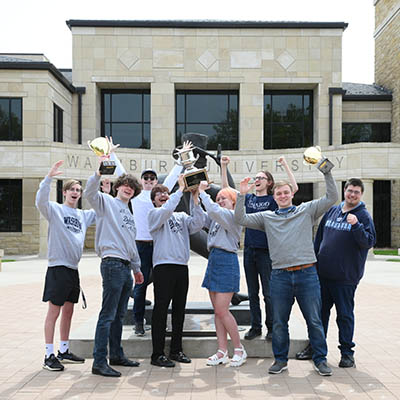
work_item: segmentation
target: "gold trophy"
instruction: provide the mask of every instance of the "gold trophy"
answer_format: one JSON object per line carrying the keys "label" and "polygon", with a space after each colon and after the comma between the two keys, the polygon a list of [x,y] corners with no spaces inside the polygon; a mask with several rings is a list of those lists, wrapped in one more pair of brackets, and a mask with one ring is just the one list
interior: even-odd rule
{"label": "gold trophy", "polygon": [[314,146],[306,149],[303,154],[303,165],[316,165],[319,170],[324,174],[330,172],[334,165],[331,161],[324,157],[321,152],[321,148],[318,146]]}
{"label": "gold trophy", "polygon": [[187,149],[185,150],[181,149],[177,149],[177,153],[179,157],[179,164],[185,168],[184,177],[185,187],[185,191],[188,191],[197,187],[201,181],[207,181],[209,184],[213,182],[209,180],[207,172],[205,168],[199,169],[194,166],[199,157],[199,155],[195,157],[192,149]]}
{"label": "gold trophy", "polygon": [[[104,137],[98,137],[93,140],[87,142],[90,149],[98,156],[109,156],[111,149],[111,145],[109,141]],[[101,162],[99,170],[100,175],[113,175],[116,168],[116,165],[114,161],[109,160],[105,160]]]}

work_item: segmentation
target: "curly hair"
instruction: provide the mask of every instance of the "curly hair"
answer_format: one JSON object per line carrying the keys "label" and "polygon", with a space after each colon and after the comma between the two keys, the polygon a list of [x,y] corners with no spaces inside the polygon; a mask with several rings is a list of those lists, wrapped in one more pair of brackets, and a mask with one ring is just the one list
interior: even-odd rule
{"label": "curly hair", "polygon": [[129,186],[130,187],[134,190],[134,194],[132,198],[135,197],[140,194],[142,188],[137,178],[130,174],[122,174],[122,175],[118,177],[113,186],[113,191],[115,195],[117,194],[117,190],[120,186],[125,185]]}

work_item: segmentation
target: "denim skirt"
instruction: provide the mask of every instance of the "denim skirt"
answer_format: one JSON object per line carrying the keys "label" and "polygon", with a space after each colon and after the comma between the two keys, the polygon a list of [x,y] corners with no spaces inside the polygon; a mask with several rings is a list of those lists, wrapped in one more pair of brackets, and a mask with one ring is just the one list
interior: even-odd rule
{"label": "denim skirt", "polygon": [[212,248],[209,255],[207,269],[203,281],[202,286],[210,291],[223,293],[226,292],[231,292],[235,293],[239,291],[240,279],[240,273],[238,257],[236,253],[229,252],[218,248]]}

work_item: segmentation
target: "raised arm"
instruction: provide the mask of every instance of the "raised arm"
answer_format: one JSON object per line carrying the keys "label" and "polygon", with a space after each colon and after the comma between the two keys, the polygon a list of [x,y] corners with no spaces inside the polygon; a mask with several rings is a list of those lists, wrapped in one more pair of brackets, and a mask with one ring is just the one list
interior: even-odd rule
{"label": "raised arm", "polygon": [[326,185],[326,194],[322,197],[316,200],[311,201],[306,204],[309,208],[312,216],[315,221],[327,211],[338,199],[338,193],[336,184],[331,173],[332,172],[324,173],[324,177]]}
{"label": "raised arm", "polygon": [[183,194],[184,187],[183,175],[180,175],[178,182],[179,182],[179,189],[175,193],[171,194],[170,198],[160,207],[156,208],[150,210],[148,216],[148,225],[150,233],[159,229],[172,215],[175,210],[181,199]]}
{"label": "raised arm", "polygon": [[264,223],[264,219],[261,212],[254,213],[250,214],[246,214],[245,209],[245,197],[248,192],[254,187],[255,183],[249,185],[250,178],[248,177],[243,179],[240,183],[240,192],[237,198],[237,202],[235,208],[234,218],[236,223],[249,228],[265,231]]}
{"label": "raised arm", "polygon": [[293,190],[293,194],[297,192],[298,190],[298,186],[295,178],[293,173],[288,164],[284,156],[282,155],[283,156],[279,157],[278,161],[284,168],[288,177],[290,183],[291,183]]}
{"label": "raised arm", "polygon": [[221,184],[222,188],[230,187],[229,186],[227,171],[227,167],[230,161],[230,158],[227,156],[222,156],[221,159]]}
{"label": "raised arm", "polygon": [[35,203],[40,212],[47,220],[50,218],[51,208],[49,199],[51,186],[50,188],[52,178],[63,173],[57,169],[63,164],[63,160],[59,160],[51,167],[47,175],[44,179],[40,184],[39,189],[36,195]]}
{"label": "raised arm", "polygon": [[[163,183],[164,187],[165,185],[171,192],[177,181],[179,176],[182,172],[182,166],[176,163],[165,179]],[[182,150],[190,150],[193,146],[191,141],[185,141],[182,146]]]}

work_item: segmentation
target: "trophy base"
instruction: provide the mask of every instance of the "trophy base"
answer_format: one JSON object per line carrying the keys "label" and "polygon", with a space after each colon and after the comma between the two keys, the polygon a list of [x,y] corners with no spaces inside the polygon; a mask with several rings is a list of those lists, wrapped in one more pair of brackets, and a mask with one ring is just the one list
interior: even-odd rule
{"label": "trophy base", "polygon": [[208,177],[208,175],[206,169],[196,169],[196,170],[192,172],[188,172],[184,173],[185,191],[189,191],[193,189],[197,188],[201,181],[206,181],[209,183],[211,183]]}
{"label": "trophy base", "polygon": [[326,158],[324,158],[320,160],[317,165],[318,170],[325,174],[331,171],[331,170],[334,166],[334,165],[331,161]]}
{"label": "trophy base", "polygon": [[114,161],[103,161],[100,165],[99,171],[100,175],[113,175],[116,168],[116,165]]}

